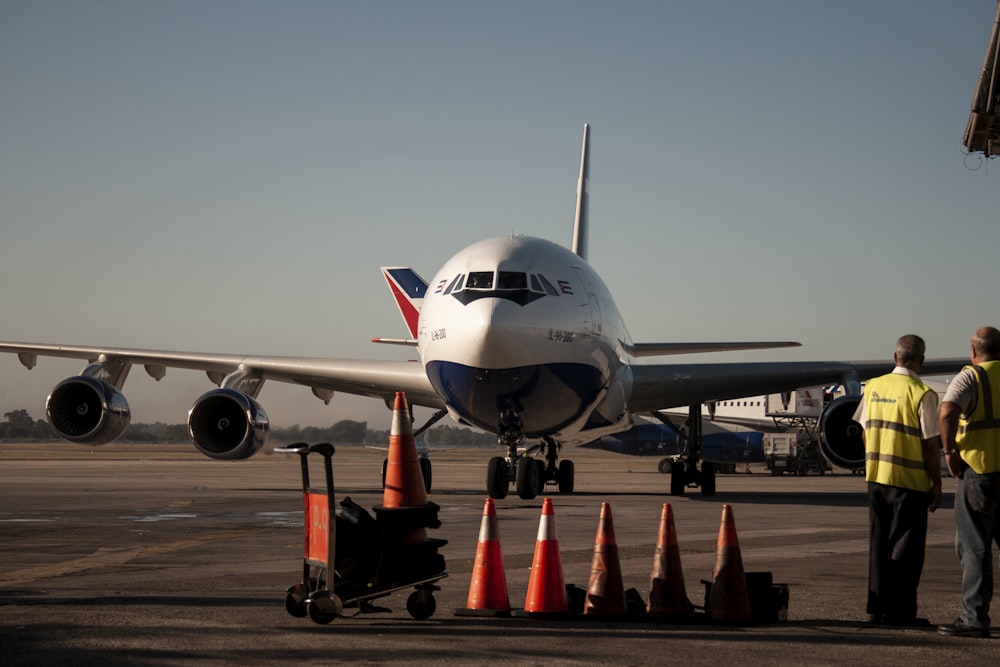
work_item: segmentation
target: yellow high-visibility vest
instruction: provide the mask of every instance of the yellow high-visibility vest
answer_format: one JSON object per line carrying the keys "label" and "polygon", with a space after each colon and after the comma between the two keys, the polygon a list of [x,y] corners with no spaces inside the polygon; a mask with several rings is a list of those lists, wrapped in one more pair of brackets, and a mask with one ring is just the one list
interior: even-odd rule
{"label": "yellow high-visibility vest", "polygon": [[1000,361],[989,361],[970,367],[977,375],[977,404],[971,415],[960,418],[956,441],[961,458],[978,474],[1000,472]]}
{"label": "yellow high-visibility vest", "polygon": [[866,456],[866,480],[871,482],[920,491],[931,490],[932,482],[924,464],[919,409],[920,403],[926,393],[932,390],[916,378],[906,374],[891,373],[868,381],[864,391],[867,420],[865,426]]}

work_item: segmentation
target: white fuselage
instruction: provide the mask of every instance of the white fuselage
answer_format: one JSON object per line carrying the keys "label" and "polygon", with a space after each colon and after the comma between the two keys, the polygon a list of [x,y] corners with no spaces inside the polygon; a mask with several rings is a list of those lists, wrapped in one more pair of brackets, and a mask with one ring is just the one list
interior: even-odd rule
{"label": "white fuselage", "polygon": [[602,432],[619,431],[629,423],[626,407],[631,378],[625,346],[632,344],[619,313],[603,281],[583,259],[559,245],[537,238],[513,236],[487,239],[462,250],[445,263],[429,284],[421,309],[417,337],[420,356],[432,385],[457,420],[489,430],[497,430],[502,411],[513,410],[522,420],[525,437],[551,436],[568,445],[593,439]]}

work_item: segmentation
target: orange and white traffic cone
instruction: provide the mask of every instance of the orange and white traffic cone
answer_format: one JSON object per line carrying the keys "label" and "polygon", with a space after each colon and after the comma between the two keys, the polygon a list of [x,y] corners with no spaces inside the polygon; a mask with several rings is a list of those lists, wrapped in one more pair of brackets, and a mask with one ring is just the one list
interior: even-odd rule
{"label": "orange and white traffic cone", "polygon": [[647,613],[652,616],[665,617],[675,617],[688,615],[692,609],[687,597],[680,558],[679,548],[671,504],[665,503],[662,508],[652,572],[647,607]]}
{"label": "orange and white traffic cone", "polygon": [[544,498],[524,609],[529,614],[568,614],[568,601],[565,588],[554,519],[553,505],[550,498]]}
{"label": "orange and white traffic cone", "polygon": [[411,507],[427,505],[427,498],[415,443],[407,400],[404,392],[396,392],[395,396],[383,495],[383,506],[387,508]]}
{"label": "orange and white traffic cone", "polygon": [[388,455],[385,465],[383,504],[374,508],[380,525],[391,537],[392,542],[401,545],[413,545],[428,543],[427,527],[435,528],[441,525],[437,518],[438,507],[427,500],[426,490],[420,468],[408,405],[404,392],[396,392],[395,397]]}
{"label": "orange and white traffic cone", "polygon": [[487,498],[485,503],[466,607],[455,611],[456,615],[479,616],[507,616],[511,611],[499,538],[497,516],[493,498]]}
{"label": "orange and white traffic cone", "polygon": [[731,505],[723,505],[722,518],[717,544],[717,555],[712,584],[706,609],[706,615],[710,620],[726,622],[737,622],[752,620],[752,611],[747,583],[741,557]]}
{"label": "orange and white traffic cone", "polygon": [[602,503],[598,530],[596,536],[589,583],[583,611],[584,615],[621,616],[627,614],[627,609],[619,557],[614,530],[610,504]]}

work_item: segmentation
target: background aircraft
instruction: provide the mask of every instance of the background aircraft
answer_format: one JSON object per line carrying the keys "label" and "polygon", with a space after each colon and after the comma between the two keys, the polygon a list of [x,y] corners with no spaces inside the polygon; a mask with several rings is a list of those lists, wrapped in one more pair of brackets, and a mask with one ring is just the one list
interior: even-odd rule
{"label": "background aircraft", "polygon": [[[505,497],[512,482],[521,498],[531,499],[550,482],[567,494],[575,488],[573,463],[558,458],[561,445],[577,445],[632,428],[634,415],[677,406],[689,406],[692,442],[684,483],[701,483],[703,493],[715,493],[714,467],[701,465],[700,404],[736,397],[825,384],[844,384],[848,399],[859,393],[860,381],[888,371],[889,361],[851,362],[637,363],[640,357],[795,346],[792,342],[633,343],[608,288],[586,260],[588,240],[589,127],[585,124],[571,249],[537,238],[513,235],[486,239],[461,250],[447,261],[424,288],[396,293],[412,338],[390,341],[416,347],[420,362],[176,352],[166,350],[11,342],[0,343],[0,352],[14,353],[27,369],[35,366],[40,355],[86,360],[82,372],[55,385],[46,402],[46,414],[55,432],[73,442],[100,444],[116,439],[129,425],[130,410],[122,390],[132,368],[140,365],[152,378],[163,378],[168,367],[203,371],[218,387],[197,397],[188,414],[188,430],[197,449],[213,459],[236,460],[254,455],[265,443],[270,422],[257,396],[268,380],[308,386],[316,397],[328,402],[338,391],[391,401],[397,391],[405,391],[410,403],[437,409],[432,421],[447,414],[460,423],[495,432],[508,456],[490,458],[485,487],[492,498]],[[854,408],[834,402],[824,410],[831,446],[856,447],[859,437],[848,418]],[[963,358],[928,360],[926,372],[953,372],[968,361]],[[526,441],[541,444],[544,461],[517,456]]]}

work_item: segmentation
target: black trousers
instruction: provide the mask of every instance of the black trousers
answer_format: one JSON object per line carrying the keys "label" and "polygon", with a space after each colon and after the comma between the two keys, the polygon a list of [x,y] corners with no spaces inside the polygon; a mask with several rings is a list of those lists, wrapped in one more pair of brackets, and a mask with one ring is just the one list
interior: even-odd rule
{"label": "black trousers", "polygon": [[869,582],[867,613],[881,616],[887,621],[913,619],[917,612],[917,591],[924,563],[928,518],[929,493],[868,482],[870,527]]}

